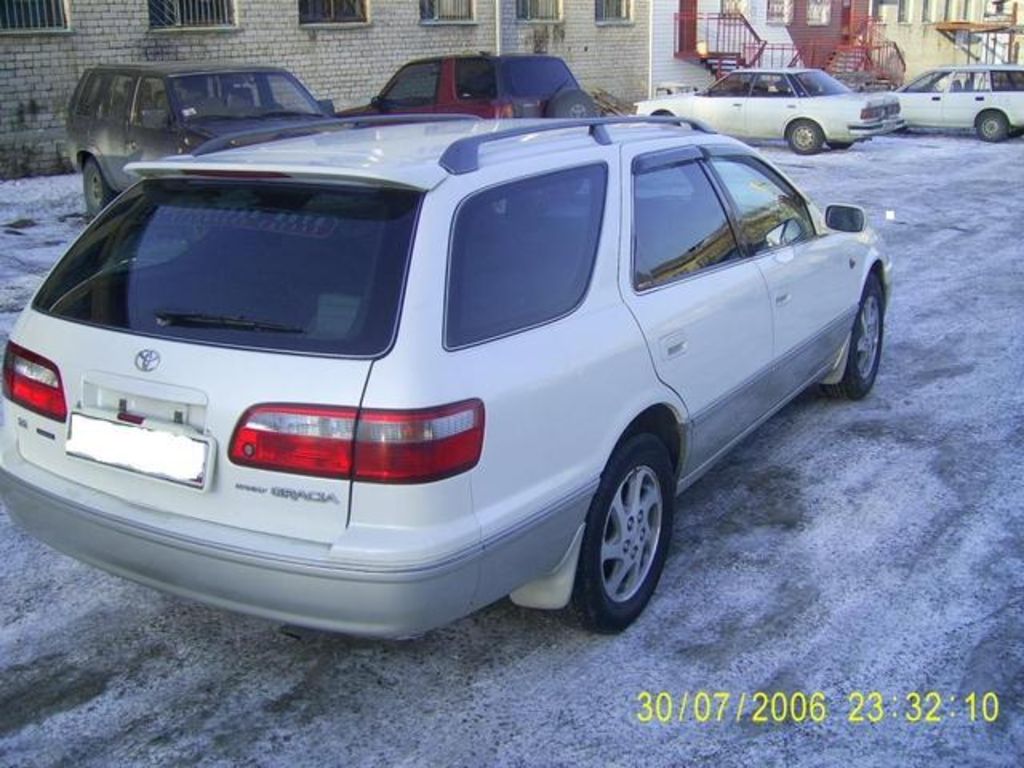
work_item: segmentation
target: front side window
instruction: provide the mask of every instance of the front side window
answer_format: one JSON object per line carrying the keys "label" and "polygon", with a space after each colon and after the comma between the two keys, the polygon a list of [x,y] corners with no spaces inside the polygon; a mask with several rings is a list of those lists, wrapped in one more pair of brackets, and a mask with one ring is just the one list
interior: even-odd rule
{"label": "front side window", "polygon": [[561,0],[516,0],[516,12],[518,20],[531,21],[561,21]]}
{"label": "front side window", "polygon": [[631,16],[630,0],[596,0],[595,5],[595,20],[599,22],[608,21],[626,21],[630,20]]}
{"label": "front side window", "polygon": [[639,291],[659,286],[739,256],[737,245],[723,208],[709,180],[696,161],[654,169],[638,174],[634,179],[633,202],[633,285]]}
{"label": "front side window", "polygon": [[713,157],[711,163],[733,201],[739,219],[743,240],[754,254],[807,239],[814,236],[814,228],[805,204],[796,192],[778,176],[755,159],[748,157]]}
{"label": "front side window", "polygon": [[58,30],[68,28],[65,0],[0,0],[0,31]]}
{"label": "front side window", "polygon": [[235,24],[233,0],[148,0],[148,7],[150,27],[154,29],[230,26]]}
{"label": "front side window", "polygon": [[368,21],[366,0],[299,0],[299,24],[363,23]]}
{"label": "front side window", "polygon": [[720,80],[714,84],[707,90],[706,95],[713,97],[743,97],[748,96],[754,75],[747,73],[733,73]]}
{"label": "front side window", "polygon": [[449,267],[445,327],[445,344],[450,350],[525,330],[568,314],[584,299],[595,259],[603,216],[607,182],[607,167],[600,164],[528,178],[486,190],[466,200],[459,208],[454,221]]}
{"label": "front side window", "polygon": [[143,77],[139,84],[132,121],[134,125],[145,127],[154,127],[165,126],[170,123],[170,113],[165,85],[161,78]]}
{"label": "front side window", "polygon": [[420,21],[441,22],[473,21],[473,0],[420,0]]}
{"label": "front side window", "polygon": [[750,95],[753,97],[792,97],[794,94],[787,78],[784,74],[776,73],[763,73],[758,75],[754,81]]}
{"label": "front side window", "polygon": [[32,305],[38,310],[63,319],[142,335],[227,346],[366,357],[381,354],[389,347],[395,329],[421,192],[382,188],[198,182],[151,180],[134,186],[95,220],[45,281]]}
{"label": "front side window", "polygon": [[429,105],[435,102],[441,71],[441,61],[432,61],[408,65],[399,71],[381,94],[381,99],[391,106],[412,107]]}
{"label": "front side window", "polygon": [[944,92],[951,78],[951,73],[944,71],[926,73],[905,87],[905,91],[909,93],[931,93]]}
{"label": "front side window", "polygon": [[808,26],[827,26],[831,24],[831,20],[832,0],[808,0],[806,11],[806,22]]}

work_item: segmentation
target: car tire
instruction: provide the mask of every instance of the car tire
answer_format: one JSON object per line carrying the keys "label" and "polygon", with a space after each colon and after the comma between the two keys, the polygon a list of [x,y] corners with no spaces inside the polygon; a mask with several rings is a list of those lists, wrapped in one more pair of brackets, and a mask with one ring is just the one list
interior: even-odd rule
{"label": "car tire", "polygon": [[978,115],[975,122],[976,133],[979,139],[988,142],[999,142],[1005,140],[1009,135],[1009,124],[1007,118],[1000,112],[992,110],[988,110]]}
{"label": "car tire", "polygon": [[810,155],[820,153],[825,142],[824,133],[818,124],[810,120],[802,119],[795,121],[787,128],[785,138],[790,148],[794,153],[802,155]]}
{"label": "car tire", "polygon": [[629,438],[615,450],[606,466],[588,512],[573,591],[573,602],[585,627],[601,633],[617,633],[628,627],[642,612],[654,591],[663,569],[671,536],[675,502],[675,478],[667,450],[662,441],[650,434],[641,434]]}
{"label": "car tire", "polygon": [[561,91],[553,96],[545,108],[545,117],[554,118],[579,118],[594,117],[598,115],[597,105],[589,94],[581,90],[575,89]]}
{"label": "car tire", "polygon": [[83,192],[87,215],[92,218],[107,205],[115,196],[114,191],[106,181],[96,160],[90,157],[85,161],[82,172],[83,182]]}
{"label": "car tire", "polygon": [[828,147],[833,150],[847,150],[853,146],[853,142],[828,141],[827,144]]}
{"label": "car tire", "polygon": [[822,386],[825,393],[832,397],[856,400],[862,399],[871,391],[877,375],[881,354],[884,335],[884,297],[881,284],[877,276],[872,272],[865,284],[851,333],[847,358],[843,377],[838,383]]}

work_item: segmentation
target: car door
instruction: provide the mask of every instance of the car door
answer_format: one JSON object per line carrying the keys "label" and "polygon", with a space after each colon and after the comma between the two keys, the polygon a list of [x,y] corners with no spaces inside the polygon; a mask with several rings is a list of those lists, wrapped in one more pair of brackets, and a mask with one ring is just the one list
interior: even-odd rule
{"label": "car door", "polygon": [[952,73],[950,84],[942,102],[942,124],[949,128],[973,128],[978,114],[992,102],[992,95],[988,71],[961,71]]}
{"label": "car door", "polygon": [[638,155],[625,148],[623,193],[624,231],[631,233],[630,262],[620,270],[620,291],[644,334],[658,377],[678,393],[686,405],[693,426],[684,476],[697,471],[746,431],[764,412],[764,380],[771,366],[772,350],[771,314],[765,282],[754,260],[744,257],[721,200],[695,147]]}
{"label": "car door", "polygon": [[180,137],[170,107],[165,83],[163,79],[158,77],[144,77],[140,79],[128,127],[126,144],[129,161],[158,159],[178,153]]}
{"label": "car door", "polygon": [[127,145],[127,126],[131,105],[133,101],[137,79],[133,74],[114,73],[100,86],[105,85],[106,89],[97,107],[96,118],[93,122],[90,143],[96,150],[98,160],[105,178],[110,185],[117,190],[122,190],[130,184],[131,180],[124,171],[124,167],[129,160],[129,153]]}
{"label": "car door", "polygon": [[789,121],[799,111],[799,99],[787,76],[782,73],[763,72],[754,78],[749,96],[746,100],[745,114],[745,132],[747,136],[766,138],[779,138],[785,136],[785,128]]}
{"label": "car door", "polygon": [[817,232],[805,201],[784,179],[760,159],[749,155],[722,154],[709,158],[709,165],[718,178],[733,206],[739,226],[741,240],[764,276],[770,298],[773,322],[773,355],[775,363],[772,386],[775,401],[784,400],[803,387],[833,359],[849,331],[857,298],[856,246],[852,239],[837,235],[823,236]]}
{"label": "car door", "polygon": [[721,132],[736,136],[747,135],[746,107],[754,74],[747,72],[734,72],[712,85],[704,94],[695,97],[695,117],[706,122],[712,127]]}
{"label": "car door", "polygon": [[942,103],[946,95],[946,90],[951,78],[951,72],[947,70],[940,70],[925,74],[905,87],[899,94],[902,115],[909,126],[932,127],[942,127]]}
{"label": "car door", "polygon": [[453,98],[445,106],[447,111],[476,115],[487,118],[496,116],[494,102],[497,98],[497,73],[493,60],[483,57],[459,57],[451,61],[452,77],[448,78],[454,85]]}

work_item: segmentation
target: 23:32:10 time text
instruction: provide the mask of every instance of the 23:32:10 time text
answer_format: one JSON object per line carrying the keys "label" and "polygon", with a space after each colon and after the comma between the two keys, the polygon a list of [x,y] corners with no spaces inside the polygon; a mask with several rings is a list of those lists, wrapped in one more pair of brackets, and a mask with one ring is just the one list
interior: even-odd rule
{"label": "23:32:10 time text", "polygon": [[[757,691],[752,693],[702,690],[675,695],[666,691],[654,692],[643,690],[635,696],[638,706],[635,716],[640,723],[664,724],[685,722],[708,723],[749,721],[756,724],[821,723],[833,716],[834,704],[824,692],[782,691],[771,692]],[[842,715],[848,723],[873,725],[887,721],[899,721],[911,724],[936,724],[958,719],[974,723],[994,723],[999,718],[1000,702],[997,692],[971,692],[963,696],[945,695],[938,691],[912,691],[901,694],[887,695],[879,691],[855,690],[846,695]]]}

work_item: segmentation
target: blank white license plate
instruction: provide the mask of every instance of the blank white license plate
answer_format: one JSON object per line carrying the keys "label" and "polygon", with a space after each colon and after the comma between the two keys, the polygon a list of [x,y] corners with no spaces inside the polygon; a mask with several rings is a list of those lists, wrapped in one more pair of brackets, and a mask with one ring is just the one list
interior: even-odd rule
{"label": "blank white license plate", "polygon": [[205,488],[210,446],[207,441],[167,431],[98,419],[72,412],[66,450],[70,455],[141,474],[197,488]]}

